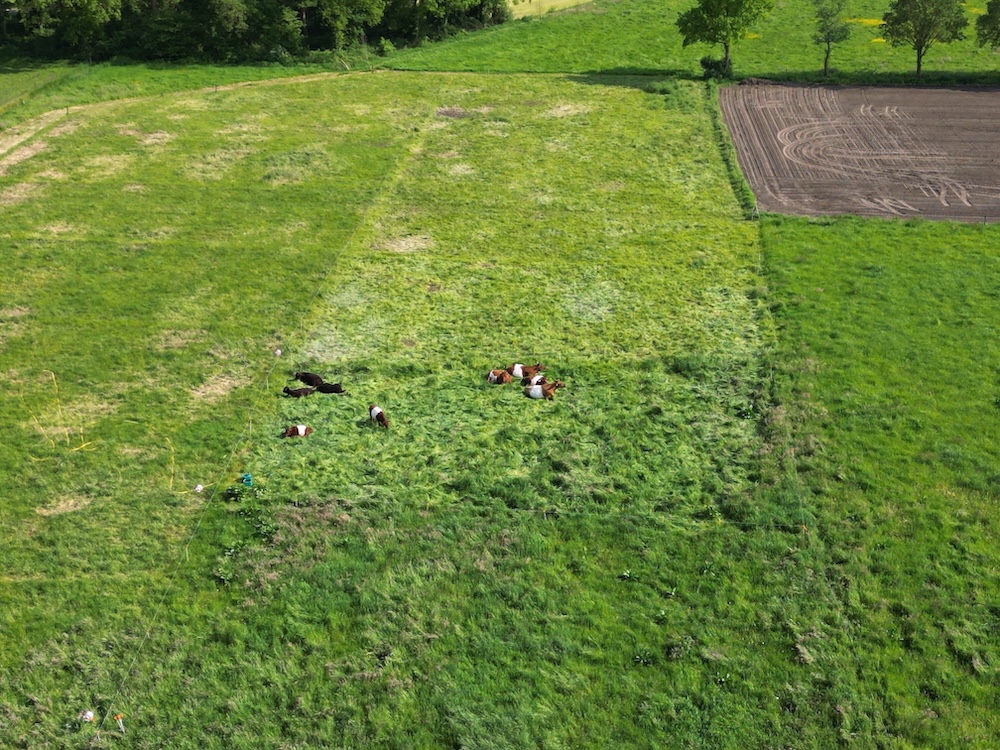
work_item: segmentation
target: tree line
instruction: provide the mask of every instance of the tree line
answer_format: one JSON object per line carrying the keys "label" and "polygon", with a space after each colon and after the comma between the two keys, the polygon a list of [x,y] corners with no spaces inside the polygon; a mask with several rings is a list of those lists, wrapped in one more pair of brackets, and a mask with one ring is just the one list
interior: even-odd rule
{"label": "tree line", "polygon": [[382,49],[444,37],[460,29],[477,28],[509,20],[511,12],[505,0],[0,0],[0,47],[27,54],[104,59],[117,56],[145,59],[173,60],[194,59],[217,61],[277,60],[316,50],[342,49],[366,42]]}
{"label": "tree line", "polygon": [[[964,39],[968,22],[961,0],[893,0],[883,17],[880,26],[884,40],[894,47],[909,47],[916,53],[916,78],[920,78],[924,56],[932,46]],[[723,46],[723,58],[719,61],[709,57],[701,59],[706,75],[730,76],[731,72],[731,48],[739,40],[746,37],[752,27],[773,9],[773,0],[698,0],[698,4],[680,15],[676,22],[685,46],[698,42]],[[824,48],[823,74],[828,75],[830,58],[833,46],[849,38],[851,28],[843,18],[846,0],[814,0],[816,27],[814,42]],[[985,14],[976,19],[975,30],[978,45],[1000,48],[1000,0],[989,0]]]}

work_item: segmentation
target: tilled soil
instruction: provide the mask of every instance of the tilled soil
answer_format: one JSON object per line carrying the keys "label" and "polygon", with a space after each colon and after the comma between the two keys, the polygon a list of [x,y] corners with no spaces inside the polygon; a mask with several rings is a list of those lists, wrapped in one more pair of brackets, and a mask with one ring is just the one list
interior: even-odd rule
{"label": "tilled soil", "polygon": [[987,222],[1000,221],[1000,91],[989,89],[946,89],[812,86],[756,83],[721,88],[720,105],[737,151],[739,162],[762,211],[811,216],[847,214],[871,216]]}

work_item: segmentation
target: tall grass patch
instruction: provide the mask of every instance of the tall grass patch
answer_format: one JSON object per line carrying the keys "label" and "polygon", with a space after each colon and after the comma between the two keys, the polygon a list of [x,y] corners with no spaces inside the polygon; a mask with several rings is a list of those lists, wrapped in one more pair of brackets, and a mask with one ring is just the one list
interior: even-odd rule
{"label": "tall grass patch", "polygon": [[[627,87],[597,87],[553,79],[515,78],[486,85],[469,76],[461,95],[437,108],[393,190],[382,197],[331,279],[300,352],[304,365],[345,383],[349,393],[334,404],[316,399],[288,402],[282,418],[316,423],[320,429],[292,464],[259,470],[310,491],[374,503],[493,504],[536,510],[552,507],[704,512],[745,492],[756,430],[757,362],[767,331],[758,329],[760,311],[749,297],[757,251],[751,226],[737,222],[738,208],[714,199],[727,189],[716,168],[679,170],[677,143],[704,140],[703,155],[711,154],[711,136],[698,131],[703,113],[668,118],[654,97]],[[502,389],[485,383],[486,371],[516,361],[541,361],[569,386],[551,404],[528,401],[516,384]],[[369,403],[379,403],[395,420],[389,435],[358,428]],[[275,460],[290,450],[274,442]]]}
{"label": "tall grass patch", "polygon": [[[81,707],[127,714],[132,742],[227,747],[279,740],[332,745],[573,744],[588,736],[630,743],[707,731],[724,742],[733,720],[762,746],[781,721],[768,686],[796,667],[781,618],[752,592],[779,573],[786,535],[755,537],[763,562],[752,572],[739,566],[744,530],[769,521],[753,505],[762,353],[771,338],[767,318],[755,297],[758,241],[730,193],[697,85],[675,95],[697,104],[684,111],[630,79],[611,86],[551,77],[424,76],[384,74],[313,84],[213,92],[69,112],[70,128],[6,176],[7,185],[39,184],[45,195],[6,207],[11,247],[3,409],[20,428],[2,459],[16,481],[4,512],[6,543],[15,549],[6,587],[3,701],[15,741],[45,748],[101,741],[75,718]],[[568,386],[551,402],[530,401],[517,386],[488,387],[485,372],[516,360],[542,362]],[[301,367],[344,382],[348,394],[283,400],[280,387]],[[733,682],[733,670],[751,671],[749,653],[729,646],[739,632],[769,651],[777,666],[762,683]],[[209,505],[189,488],[203,482],[215,499],[245,470],[256,483],[229,506]],[[366,421],[369,402],[384,406],[392,426],[379,432]],[[282,440],[279,431],[297,421],[315,427],[306,441]],[[751,728],[748,705],[765,712],[769,730]]]}

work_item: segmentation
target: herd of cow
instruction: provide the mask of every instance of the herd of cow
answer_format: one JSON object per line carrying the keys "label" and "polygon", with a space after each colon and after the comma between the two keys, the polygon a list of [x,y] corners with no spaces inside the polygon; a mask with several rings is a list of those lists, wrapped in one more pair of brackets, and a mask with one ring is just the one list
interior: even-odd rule
{"label": "herd of cow", "polygon": [[[529,365],[515,363],[504,369],[492,369],[485,378],[490,384],[505,384],[520,378],[526,397],[553,400],[556,389],[566,387],[564,382],[557,380],[549,381],[541,372],[546,368],[540,363]],[[294,374],[295,379],[305,384],[304,387],[296,388],[284,387],[283,392],[287,397],[298,398],[307,397],[316,392],[338,394],[346,393],[341,383],[329,383],[321,376],[312,372],[299,371]],[[369,408],[369,418],[374,425],[388,429],[389,421],[381,407],[371,404]],[[312,428],[303,424],[295,424],[284,430],[283,437],[305,437],[313,432]]]}

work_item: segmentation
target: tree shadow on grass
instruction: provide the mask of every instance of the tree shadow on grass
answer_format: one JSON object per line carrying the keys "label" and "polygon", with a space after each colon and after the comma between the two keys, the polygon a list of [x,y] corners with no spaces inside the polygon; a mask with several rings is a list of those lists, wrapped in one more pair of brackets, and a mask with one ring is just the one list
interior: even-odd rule
{"label": "tree shadow on grass", "polygon": [[0,56],[0,75],[22,73],[34,71],[52,67],[53,64],[60,61],[53,61],[20,57],[14,57]]}
{"label": "tree shadow on grass", "polygon": [[925,68],[920,79],[916,78],[914,71],[879,72],[867,71],[848,72],[833,70],[829,76],[824,77],[820,71],[787,71],[771,73],[762,72],[756,74],[751,78],[779,84],[784,83],[822,85],[857,86],[889,86],[935,88],[994,88],[1000,86],[1000,71],[965,71],[929,70]]}
{"label": "tree shadow on grass", "polygon": [[593,71],[581,74],[570,74],[566,76],[567,80],[587,85],[612,86],[617,86],[642,90],[647,90],[651,83],[668,79],[679,80],[697,81],[702,80],[700,76],[693,74],[691,70],[677,69],[665,69],[633,68],[629,67],[605,70]]}
{"label": "tree shadow on grass", "polygon": [[[746,82],[764,82],[774,84],[829,86],[874,86],[967,89],[972,91],[1000,87],[1000,71],[957,72],[925,69],[920,80],[916,79],[914,72],[842,72],[834,70],[829,76],[824,77],[820,71],[756,72],[752,75],[735,76],[725,79],[717,79],[721,85],[734,85]],[[665,80],[704,81],[704,77],[689,69],[671,68],[658,69],[625,67],[567,75],[568,80],[588,85],[619,86],[647,90],[651,83]]]}

